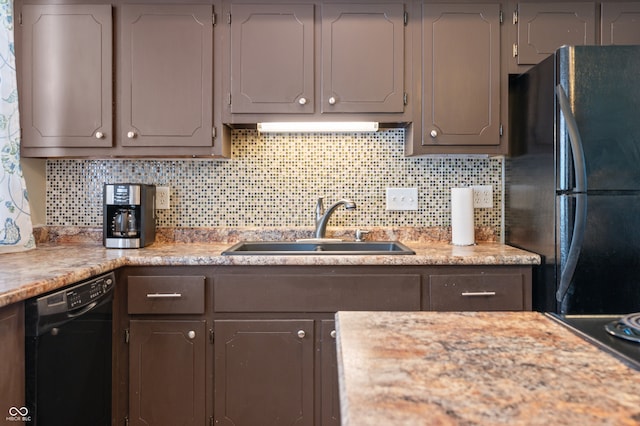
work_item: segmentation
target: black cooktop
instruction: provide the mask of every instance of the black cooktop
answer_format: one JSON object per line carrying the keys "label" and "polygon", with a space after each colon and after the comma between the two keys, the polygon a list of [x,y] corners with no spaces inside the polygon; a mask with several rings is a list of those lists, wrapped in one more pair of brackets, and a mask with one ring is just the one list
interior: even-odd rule
{"label": "black cooktop", "polygon": [[554,319],[569,327],[573,331],[581,337],[617,358],[626,364],[635,369],[640,371],[640,343],[627,340],[614,336],[606,331],[605,326],[610,323],[619,319],[625,315],[563,315],[547,313],[549,317]]}

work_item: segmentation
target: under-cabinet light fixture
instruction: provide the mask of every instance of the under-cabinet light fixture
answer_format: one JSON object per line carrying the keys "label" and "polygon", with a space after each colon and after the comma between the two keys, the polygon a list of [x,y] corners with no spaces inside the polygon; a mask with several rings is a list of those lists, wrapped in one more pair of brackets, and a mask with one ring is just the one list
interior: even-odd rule
{"label": "under-cabinet light fixture", "polygon": [[378,130],[378,122],[265,122],[261,123],[257,123],[257,130],[264,133],[293,132],[374,132]]}

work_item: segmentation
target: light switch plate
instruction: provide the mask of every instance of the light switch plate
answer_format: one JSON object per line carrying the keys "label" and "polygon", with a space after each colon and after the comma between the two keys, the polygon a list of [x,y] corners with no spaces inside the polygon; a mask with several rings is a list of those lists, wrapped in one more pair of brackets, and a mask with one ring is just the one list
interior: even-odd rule
{"label": "light switch plate", "polygon": [[418,210],[418,192],[417,188],[386,188],[386,210]]}

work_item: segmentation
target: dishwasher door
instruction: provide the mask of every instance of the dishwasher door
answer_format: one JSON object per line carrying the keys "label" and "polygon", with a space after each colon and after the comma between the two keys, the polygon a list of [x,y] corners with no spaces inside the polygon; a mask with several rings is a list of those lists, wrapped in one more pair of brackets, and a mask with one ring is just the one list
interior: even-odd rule
{"label": "dishwasher door", "polygon": [[26,400],[30,421],[26,424],[44,426],[107,426],[111,425],[112,341],[112,302],[115,279],[113,273],[104,275],[28,301],[25,308],[26,352]]}

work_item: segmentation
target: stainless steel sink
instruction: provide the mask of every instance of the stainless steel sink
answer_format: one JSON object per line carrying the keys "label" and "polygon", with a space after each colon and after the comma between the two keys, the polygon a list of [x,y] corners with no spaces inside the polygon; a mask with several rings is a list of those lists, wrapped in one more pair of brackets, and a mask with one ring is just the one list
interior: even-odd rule
{"label": "stainless steel sink", "polygon": [[224,255],[384,255],[395,254],[414,255],[415,252],[401,243],[397,242],[372,241],[358,242],[344,242],[340,241],[322,242],[252,242],[240,242],[221,253]]}

